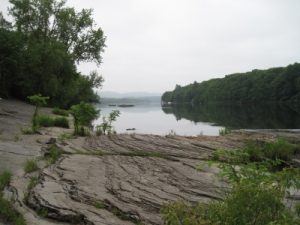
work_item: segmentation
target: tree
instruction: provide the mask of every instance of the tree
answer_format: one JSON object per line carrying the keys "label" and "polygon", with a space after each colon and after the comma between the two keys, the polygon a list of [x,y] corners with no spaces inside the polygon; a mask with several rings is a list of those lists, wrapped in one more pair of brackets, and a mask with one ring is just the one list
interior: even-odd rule
{"label": "tree", "polygon": [[64,108],[68,108],[72,105],[77,104],[81,101],[90,102],[99,100],[98,96],[92,89],[102,87],[103,79],[96,71],[91,72],[90,76],[79,73],[76,67],[76,63],[88,61],[94,62],[99,65],[101,62],[101,55],[105,46],[105,37],[101,28],[96,27],[95,23],[92,17],[92,10],[88,9],[77,11],[74,8],[66,6],[66,1],[62,0],[10,0],[12,7],[8,10],[12,18],[12,23],[8,23],[0,12],[0,95],[6,97],[13,96],[25,100],[29,96],[39,93],[50,98],[49,104]]}
{"label": "tree", "polygon": [[76,62],[87,61],[94,61],[100,64],[102,59],[101,56],[105,46],[105,37],[101,28],[96,28],[95,23],[92,17],[92,9],[82,9],[79,13],[72,7],[66,7],[66,0],[57,1],[55,0],[25,0],[21,1],[17,0],[10,0],[10,4],[14,5],[10,9],[9,13],[15,20],[15,24],[12,25],[17,31],[27,35],[28,41],[36,41],[37,40],[43,43],[50,41],[48,40],[56,41],[63,44],[69,53]]}
{"label": "tree", "polygon": [[99,116],[100,110],[96,110],[94,106],[88,103],[82,102],[80,104],[74,105],[71,107],[70,111],[74,118],[74,134],[83,136],[86,134],[84,126],[85,127],[91,127],[91,122]]}

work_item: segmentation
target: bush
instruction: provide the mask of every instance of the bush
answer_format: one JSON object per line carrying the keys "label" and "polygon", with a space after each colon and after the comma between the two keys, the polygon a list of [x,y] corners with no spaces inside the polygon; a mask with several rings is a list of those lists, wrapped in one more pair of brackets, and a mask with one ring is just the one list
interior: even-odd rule
{"label": "bush", "polygon": [[69,114],[70,113],[66,110],[65,110],[58,108],[54,108],[52,111],[52,113],[57,115],[66,116],[66,118]]}
{"label": "bush", "polygon": [[266,159],[275,160],[290,161],[293,155],[295,155],[298,151],[299,153],[299,147],[296,145],[290,143],[285,140],[281,139],[277,139],[277,140],[270,142],[264,142],[252,141],[248,142],[242,150],[248,154],[249,154],[250,161],[262,161]]}
{"label": "bush", "polygon": [[56,127],[69,128],[69,123],[67,119],[68,118],[62,117],[51,117],[47,115],[38,115],[37,118],[37,122],[40,127]]}
{"label": "bush", "polygon": [[30,173],[38,170],[39,168],[37,164],[37,161],[35,160],[27,160],[24,166],[24,169],[25,173]]}

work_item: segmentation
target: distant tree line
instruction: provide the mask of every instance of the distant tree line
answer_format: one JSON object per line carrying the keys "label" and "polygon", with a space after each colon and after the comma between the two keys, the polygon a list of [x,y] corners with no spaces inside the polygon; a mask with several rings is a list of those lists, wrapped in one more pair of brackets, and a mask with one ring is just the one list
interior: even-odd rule
{"label": "distant tree line", "polygon": [[11,6],[8,12],[11,18],[11,22],[7,21],[0,11],[0,97],[13,97],[26,100],[26,96],[33,95],[39,93],[44,96],[49,96],[49,104],[67,108],[82,101],[86,101],[90,102],[99,100],[97,96],[92,89],[102,86],[103,78],[93,70],[88,76],[84,75],[77,71],[76,65],[81,62],[92,62],[101,63],[101,54],[105,46],[105,37],[101,28],[97,28],[92,17],[92,10],[88,9],[77,11],[74,8],[66,6],[66,0],[10,0]]}
{"label": "distant tree line", "polygon": [[166,92],[162,95],[162,101],[175,103],[186,103],[199,104],[215,102],[239,102],[243,103],[252,102],[300,102],[300,64],[298,63],[285,67],[277,68],[273,68],[265,70],[253,70],[250,72],[233,74],[225,76],[225,78],[213,79],[199,83],[195,82],[183,87],[176,85],[175,90]]}

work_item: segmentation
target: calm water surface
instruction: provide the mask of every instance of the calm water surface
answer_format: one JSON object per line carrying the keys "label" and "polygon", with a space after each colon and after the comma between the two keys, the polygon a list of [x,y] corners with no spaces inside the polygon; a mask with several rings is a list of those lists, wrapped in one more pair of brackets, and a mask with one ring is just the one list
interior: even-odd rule
{"label": "calm water surface", "polygon": [[[300,107],[294,107],[283,105],[222,105],[219,104],[203,106],[179,105],[172,107],[161,107],[160,104],[141,104],[133,107],[126,108],[118,107],[111,107],[107,105],[97,105],[101,110],[101,116],[104,116],[113,110],[120,110],[121,114],[117,121],[113,125],[118,133],[140,133],[165,135],[171,132],[181,135],[219,135],[219,129],[226,127],[236,129],[300,129]],[[95,121],[95,125],[102,123],[102,117]],[[135,131],[126,131],[130,128],[135,128]]]}

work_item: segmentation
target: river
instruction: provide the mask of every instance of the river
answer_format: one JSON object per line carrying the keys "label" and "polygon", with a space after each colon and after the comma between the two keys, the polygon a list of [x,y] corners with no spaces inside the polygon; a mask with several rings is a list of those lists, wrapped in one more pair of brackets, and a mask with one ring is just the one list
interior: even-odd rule
{"label": "river", "polygon": [[[219,135],[219,130],[225,127],[233,129],[296,129],[300,128],[300,112],[299,107],[279,104],[251,104],[247,105],[235,104],[215,104],[195,106],[187,105],[178,105],[171,107],[163,107],[158,103],[138,104],[133,107],[127,107],[109,106],[109,104],[100,104],[96,106],[101,110],[101,117],[93,123],[96,125],[100,124],[103,117],[113,110],[119,110],[121,114],[117,121],[113,123],[117,133],[136,133],[166,135],[168,134],[189,135]],[[126,129],[133,129],[131,131]]]}

